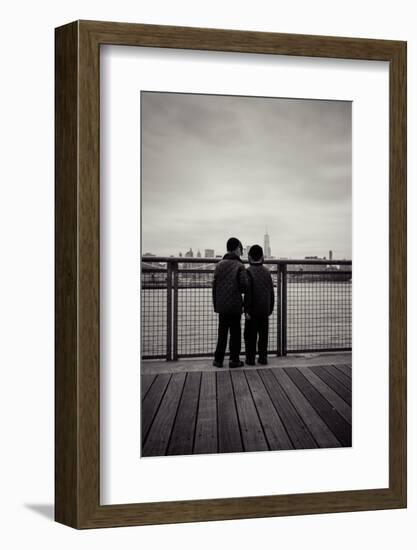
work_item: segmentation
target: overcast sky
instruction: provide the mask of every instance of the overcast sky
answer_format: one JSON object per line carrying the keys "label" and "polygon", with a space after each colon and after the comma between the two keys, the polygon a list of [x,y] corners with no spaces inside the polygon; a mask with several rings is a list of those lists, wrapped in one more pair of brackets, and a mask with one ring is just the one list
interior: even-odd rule
{"label": "overcast sky", "polygon": [[141,92],[142,107],[142,253],[150,252],[159,255],[174,255],[192,248],[195,254],[198,249],[214,248],[217,255],[224,253],[227,237],[234,236],[240,238],[244,245],[258,243],[262,245],[264,232],[268,228],[273,256],[295,258],[314,255],[326,256],[331,248],[335,258],[351,258],[351,102],[257,98]]}

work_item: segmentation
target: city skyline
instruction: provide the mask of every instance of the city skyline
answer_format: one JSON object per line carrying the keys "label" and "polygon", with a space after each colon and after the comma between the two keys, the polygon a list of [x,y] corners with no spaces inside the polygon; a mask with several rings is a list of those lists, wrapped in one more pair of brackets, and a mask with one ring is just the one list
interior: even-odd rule
{"label": "city skyline", "polygon": [[[220,253],[216,250],[212,248],[208,249],[203,249],[200,247],[194,250],[191,246],[187,249],[184,249],[172,254],[165,255],[159,254],[149,250],[142,253],[145,256],[150,255],[154,256],[179,257],[187,258],[185,257],[204,258],[217,258],[221,257],[225,254],[225,250]],[[270,255],[266,254],[264,244],[264,254],[265,258],[278,259],[282,258],[289,259],[323,258],[331,261],[334,260],[350,260],[350,257],[336,257],[336,256],[333,250],[326,250],[327,254],[322,255],[320,254],[301,256],[288,256],[286,257],[273,255],[270,247],[269,246]],[[243,249],[243,257],[246,258],[249,250],[252,245],[248,244],[242,243]],[[269,234],[264,234],[264,243],[266,236],[270,237]],[[267,242],[271,242],[269,238]],[[252,244],[258,244],[257,242]]]}
{"label": "city skyline", "polygon": [[325,257],[330,249],[336,258],[351,258],[351,102],[239,97],[143,92],[141,96],[142,106],[142,253],[148,252],[163,256],[177,255],[191,248],[204,256],[204,249],[214,249],[216,256],[224,254],[228,237],[237,236],[245,246],[257,243],[265,248],[264,233],[267,225],[271,241],[271,256],[301,258],[307,256]]}
{"label": "city skyline", "polygon": [[[202,258],[206,258],[223,256],[226,252],[226,243],[225,241],[223,249],[209,248],[205,248],[201,246],[194,247],[190,246],[183,246],[180,250],[172,251],[168,253],[160,253],[154,250],[142,249],[142,255],[146,255],[150,254],[155,256],[174,257],[180,257],[180,253],[184,258],[187,251],[192,250],[193,252],[193,257],[196,257],[199,250]],[[285,256],[280,254],[275,254],[273,251],[273,247],[270,247],[271,252],[269,257],[276,259],[280,258],[295,259],[304,259],[308,257],[328,258],[330,260],[334,259],[345,260],[350,260],[352,256],[344,256],[338,253],[337,251],[326,248],[311,253],[309,252],[302,255],[289,255]],[[259,244],[263,248],[265,257],[266,255],[264,241],[264,235],[263,238],[253,243],[248,243],[242,242],[243,248],[249,248],[254,244]],[[207,255],[204,253],[208,250],[213,250],[213,255]],[[332,253],[330,258],[330,252]]]}

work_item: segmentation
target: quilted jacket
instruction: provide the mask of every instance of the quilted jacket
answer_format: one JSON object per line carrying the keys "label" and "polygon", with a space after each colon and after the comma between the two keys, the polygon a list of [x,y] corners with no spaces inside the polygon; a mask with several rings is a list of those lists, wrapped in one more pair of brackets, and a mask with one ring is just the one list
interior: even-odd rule
{"label": "quilted jacket", "polygon": [[267,317],[273,313],[275,297],[274,294],[274,289],[271,274],[267,268],[260,264],[250,265],[247,270],[248,278],[248,289],[245,295],[244,306],[244,311],[253,317],[258,318],[263,317]]}
{"label": "quilted jacket", "polygon": [[214,273],[213,287],[212,289],[214,312],[224,315],[241,315],[243,308],[242,294],[246,292],[248,284],[246,270],[242,262],[238,256],[234,254],[228,253],[223,258],[216,266]]}

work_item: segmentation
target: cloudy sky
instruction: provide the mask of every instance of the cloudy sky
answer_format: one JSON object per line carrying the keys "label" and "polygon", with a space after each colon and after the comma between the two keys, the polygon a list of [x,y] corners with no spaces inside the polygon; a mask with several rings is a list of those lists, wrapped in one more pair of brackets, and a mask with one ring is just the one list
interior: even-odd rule
{"label": "cloudy sky", "polygon": [[149,252],[160,255],[176,255],[191,248],[195,251],[213,247],[217,255],[223,253],[228,236],[238,236],[244,245],[258,243],[262,245],[266,226],[270,235],[272,256],[299,258],[312,255],[325,256],[332,250],[335,258],[351,258],[351,102],[199,95],[141,92],[142,168],[142,253]]}

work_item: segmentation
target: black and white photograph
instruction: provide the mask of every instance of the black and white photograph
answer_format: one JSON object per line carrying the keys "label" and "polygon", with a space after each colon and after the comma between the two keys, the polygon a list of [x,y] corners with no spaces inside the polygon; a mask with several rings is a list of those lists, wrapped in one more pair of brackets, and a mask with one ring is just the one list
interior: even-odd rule
{"label": "black and white photograph", "polygon": [[144,91],[140,92],[141,233],[140,268],[141,415],[141,458],[158,456],[324,449],[352,446],[352,105],[350,101],[219,95]]}

